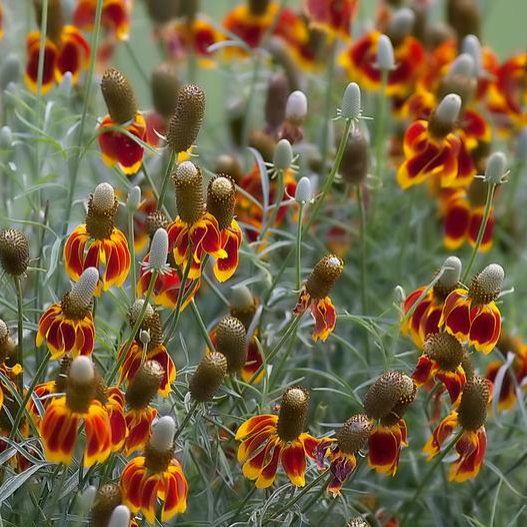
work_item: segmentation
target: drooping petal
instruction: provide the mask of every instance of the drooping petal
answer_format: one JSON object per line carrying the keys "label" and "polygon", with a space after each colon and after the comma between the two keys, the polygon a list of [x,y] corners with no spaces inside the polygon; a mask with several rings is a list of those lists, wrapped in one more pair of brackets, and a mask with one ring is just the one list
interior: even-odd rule
{"label": "drooping petal", "polygon": [[336,310],[329,296],[316,301],[311,304],[312,315],[315,321],[315,327],[313,333],[313,339],[315,342],[319,339],[324,342],[333,331],[336,324]]}

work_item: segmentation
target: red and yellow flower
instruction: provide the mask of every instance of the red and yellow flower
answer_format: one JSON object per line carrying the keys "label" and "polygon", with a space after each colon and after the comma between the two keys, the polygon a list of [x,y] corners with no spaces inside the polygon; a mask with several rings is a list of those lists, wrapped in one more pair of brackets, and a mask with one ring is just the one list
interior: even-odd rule
{"label": "red and yellow flower", "polygon": [[104,406],[107,412],[110,424],[111,432],[111,451],[116,452],[120,451],[124,445],[129,433],[124,411],[125,407],[125,400],[123,392],[116,386],[103,390],[100,396],[100,401]]}
{"label": "red and yellow flower", "polygon": [[379,473],[388,475],[395,476],[399,465],[400,451],[403,446],[408,447],[407,436],[407,427],[404,419],[400,419],[394,424],[389,425],[377,424],[373,426],[368,439],[368,465]]}
{"label": "red and yellow flower", "polygon": [[323,30],[333,37],[337,37],[349,40],[351,33],[351,26],[358,7],[358,0],[304,0],[304,10],[311,23],[315,26]]}
{"label": "red and yellow flower", "polygon": [[[101,26],[106,29],[119,40],[127,40],[129,35],[130,19],[132,8],[132,0],[103,0],[101,19]],[[92,31],[94,23],[97,4],[97,0],[79,0],[76,8],[73,14],[73,21],[76,26],[86,31]]]}

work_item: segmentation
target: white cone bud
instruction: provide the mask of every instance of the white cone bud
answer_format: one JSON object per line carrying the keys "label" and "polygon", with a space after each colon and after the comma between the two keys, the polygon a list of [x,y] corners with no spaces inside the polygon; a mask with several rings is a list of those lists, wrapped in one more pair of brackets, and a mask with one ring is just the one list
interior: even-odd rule
{"label": "white cone bud", "polygon": [[60,84],[60,88],[67,97],[71,94],[72,86],[73,86],[72,73],[68,71],[66,72],[65,72],[62,79],[61,80]]}
{"label": "white cone bud", "polygon": [[347,85],[342,99],[341,110],[341,114],[343,118],[357,120],[361,115],[361,91],[359,86],[356,82],[352,82]]}
{"label": "white cone bud", "polygon": [[168,253],[168,248],[169,244],[167,231],[163,228],[159,228],[155,233],[152,240],[149,261],[150,268],[158,271],[163,269],[166,265]]}
{"label": "white cone bud", "polygon": [[250,307],[254,304],[254,300],[253,296],[251,292],[247,286],[243,285],[244,286],[234,287],[232,289],[231,303],[230,301],[231,306],[238,310],[242,310],[246,309]]}
{"label": "white cone bud", "polygon": [[436,116],[438,120],[444,123],[455,123],[457,120],[461,109],[462,103],[461,96],[452,93],[447,95],[442,99],[437,108],[436,112]]}
{"label": "white cone bud", "polygon": [[301,90],[297,90],[292,92],[289,96],[287,100],[286,107],[286,119],[291,122],[297,124],[302,124],[307,114],[308,110],[308,102],[305,94]]}
{"label": "white cone bud", "polygon": [[129,527],[131,517],[131,513],[129,509],[126,505],[118,505],[113,511],[111,515],[108,523],[108,527]]}
{"label": "white cone bud", "polygon": [[462,53],[454,60],[450,66],[449,70],[448,75],[457,75],[465,77],[475,77],[477,72],[476,68],[476,64],[473,57],[467,53]]}
{"label": "white cone bud", "polygon": [[506,170],[506,156],[501,152],[495,152],[489,156],[485,172],[485,181],[490,184],[498,185],[498,184],[502,183]]}
{"label": "white cone bud", "polygon": [[518,136],[516,147],[516,152],[517,160],[521,163],[525,163],[527,160],[527,126],[521,130]]}
{"label": "white cone bud", "polygon": [[450,288],[456,286],[460,279],[462,268],[462,262],[458,257],[454,256],[449,256],[444,262],[441,268],[443,272],[438,282],[442,286],[446,288]]}
{"label": "white cone bud", "polygon": [[113,208],[115,200],[115,193],[113,188],[110,184],[105,182],[98,185],[95,189],[93,196],[93,204],[95,208],[101,211],[107,211]]}
{"label": "white cone bud", "polygon": [[473,35],[467,35],[463,40],[461,49],[463,53],[470,55],[474,60],[477,75],[481,74],[482,68],[482,55],[481,44],[477,36]]}
{"label": "white cone bud", "polygon": [[410,35],[413,30],[415,22],[415,13],[409,8],[402,8],[397,10],[393,16],[389,26],[389,33],[394,36],[398,38],[402,38],[406,36]]}
{"label": "white cone bud", "polygon": [[94,370],[92,361],[88,357],[84,356],[79,356],[74,359],[71,364],[70,368],[69,375],[74,382],[81,384],[87,384],[94,379]]}
{"label": "white cone bud", "polygon": [[292,149],[290,142],[286,139],[281,139],[277,144],[274,151],[273,160],[273,164],[276,170],[280,170],[285,171],[289,169],[292,163],[293,158],[293,154]]}
{"label": "white cone bud", "polygon": [[0,149],[7,149],[11,147],[13,142],[13,137],[11,129],[7,126],[3,126],[0,130]]}
{"label": "white cone bud", "polygon": [[7,326],[5,322],[1,319],[0,320],[0,341],[2,341],[9,336],[9,331]]}
{"label": "white cone bud", "polygon": [[161,452],[165,452],[172,448],[176,427],[175,423],[172,417],[168,416],[164,416],[159,419],[153,428],[150,440],[150,446],[155,450]]}
{"label": "white cone bud", "polygon": [[141,198],[142,196],[140,187],[134,186],[130,191],[128,195],[127,202],[127,207],[130,212],[134,212],[137,211],[141,203]]}
{"label": "white cone bud", "polygon": [[396,303],[401,304],[406,300],[406,293],[404,289],[401,285],[397,285],[394,289],[394,299]]}
{"label": "white cone bud", "polygon": [[96,290],[99,280],[99,271],[94,267],[88,267],[81,275],[77,283],[73,287],[70,293],[69,297],[78,309],[85,309],[89,308]]}
{"label": "white cone bud", "polygon": [[145,330],[141,330],[139,333],[139,338],[141,342],[143,345],[147,345],[150,343],[151,339],[149,331]]}
{"label": "white cone bud", "polygon": [[389,37],[385,35],[381,35],[378,42],[377,61],[377,66],[379,70],[384,71],[392,71],[395,67],[395,63],[393,46],[391,41]]}
{"label": "white cone bud", "polygon": [[295,193],[295,200],[300,204],[304,204],[310,202],[313,196],[312,186],[311,182],[309,178],[304,176],[298,182]]}
{"label": "white cone bud", "polygon": [[490,264],[482,270],[477,279],[478,283],[484,292],[490,294],[494,293],[500,290],[503,283],[505,277],[505,273],[503,267],[498,264]]}

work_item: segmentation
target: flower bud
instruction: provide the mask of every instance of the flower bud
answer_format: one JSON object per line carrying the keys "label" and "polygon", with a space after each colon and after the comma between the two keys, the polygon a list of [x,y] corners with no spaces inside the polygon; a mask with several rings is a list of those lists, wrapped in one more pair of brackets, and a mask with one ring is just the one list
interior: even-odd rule
{"label": "flower bud", "polygon": [[67,71],[68,72],[65,72],[60,82],[60,88],[66,97],[70,97],[72,89],[73,85],[73,77],[71,72]]}
{"label": "flower bud", "polygon": [[21,67],[20,66],[20,61],[17,55],[13,54],[9,54],[4,58],[3,63],[0,69],[0,91],[2,92],[7,89],[9,84],[17,82],[20,76]]}
{"label": "flower bud", "polygon": [[137,186],[133,186],[129,193],[126,205],[128,209],[132,214],[138,210],[141,203],[141,188]]}
{"label": "flower bud", "polygon": [[406,297],[406,292],[402,286],[401,285],[397,285],[394,289],[393,293],[394,299],[394,300],[397,304],[401,304],[406,300],[407,296]]}
{"label": "flower bud", "polygon": [[236,201],[236,188],[234,183],[229,177],[220,174],[212,178],[209,182],[207,190],[207,203],[206,210],[210,213],[217,219],[220,230],[230,227],[234,216],[234,212]]}
{"label": "flower bud", "polygon": [[170,222],[168,218],[163,211],[156,210],[156,211],[149,213],[145,219],[145,230],[148,235],[151,239],[153,238],[158,229],[167,229]]}
{"label": "flower bud", "polygon": [[413,10],[409,8],[401,8],[395,12],[390,21],[387,33],[388,33],[390,40],[395,45],[399,44],[405,37],[411,35],[416,21],[416,16]]}
{"label": "flower bud", "polygon": [[129,508],[125,505],[119,505],[113,511],[109,520],[108,527],[129,527],[131,517],[131,513]]}
{"label": "flower bud", "polygon": [[437,363],[440,369],[446,371],[455,371],[461,363],[464,355],[464,348],[457,338],[450,334],[445,332],[441,332],[434,334],[429,334],[426,338],[423,348],[424,354]]}
{"label": "flower bud", "polygon": [[369,168],[369,145],[367,140],[359,129],[356,129],[351,131],[347,140],[339,170],[341,175],[346,182],[354,185],[358,185],[364,182],[368,174]]}
{"label": "flower bud", "polygon": [[0,264],[5,272],[13,276],[20,276],[25,273],[29,264],[29,243],[24,233],[16,229],[6,229],[0,233]]}
{"label": "flower bud", "polygon": [[450,93],[443,98],[431,116],[429,122],[429,132],[435,137],[445,137],[452,131],[459,116],[462,104],[461,98],[458,94]]}
{"label": "flower bud", "polygon": [[313,196],[313,193],[311,181],[309,178],[304,176],[298,182],[295,193],[295,200],[300,204],[305,204],[310,202]]}
{"label": "flower bud", "polygon": [[175,185],[177,212],[181,220],[190,225],[198,221],[203,215],[204,204],[203,203],[203,177],[200,169],[190,161],[185,161],[178,166],[172,177]]}
{"label": "flower bud", "polygon": [[107,527],[110,518],[113,512],[122,502],[122,497],[119,485],[114,483],[109,483],[101,486],[97,492],[90,516],[90,527]]}
{"label": "flower bud", "polygon": [[300,434],[304,432],[305,423],[307,416],[309,404],[309,393],[303,388],[298,386],[289,388],[283,393],[279,414],[277,426],[277,432],[280,439],[287,442],[296,440]]}
{"label": "flower bud", "polygon": [[415,385],[412,379],[406,375],[396,371],[388,371],[381,375],[370,387],[366,393],[363,402],[367,416],[374,419],[380,419],[389,416],[397,405],[415,397]]}
{"label": "flower bud", "polygon": [[301,90],[297,90],[292,92],[289,96],[287,100],[286,109],[286,120],[295,126],[301,126],[306,118],[308,110],[308,102],[305,94]]}
{"label": "flower bud", "polygon": [[101,87],[102,93],[111,119],[117,123],[122,124],[132,120],[138,111],[138,107],[134,91],[130,82],[126,76],[121,72],[113,68],[106,70],[102,78]]}
{"label": "flower bud", "polygon": [[211,401],[215,394],[221,385],[227,372],[227,359],[222,353],[216,352],[211,353],[207,353],[202,359],[189,383],[189,390],[193,399],[199,402]]}
{"label": "flower bud", "polygon": [[242,166],[238,160],[234,156],[227,154],[222,154],[217,159],[214,171],[218,174],[224,174],[228,176],[237,184],[238,184],[244,175]]}
{"label": "flower bud", "polygon": [[459,421],[464,430],[475,431],[484,425],[487,413],[487,406],[489,401],[490,393],[489,387],[486,380],[476,375],[473,379],[465,384],[458,410]]}
{"label": "flower bud", "polygon": [[89,485],[79,496],[77,502],[81,511],[83,514],[91,508],[94,502],[96,497],[97,491],[96,487],[93,485]]}
{"label": "flower bud", "polygon": [[377,66],[379,70],[387,72],[391,71],[395,68],[395,64],[394,51],[392,43],[390,39],[387,35],[381,35],[378,42],[377,61]]}
{"label": "flower bud", "polygon": [[99,282],[99,273],[96,267],[88,267],[81,275],[78,281],[73,287],[71,291],[64,296],[61,305],[62,310],[68,319],[79,320],[83,319],[91,308],[94,295]]}
{"label": "flower bud", "polygon": [[343,270],[343,263],[342,259],[335,255],[330,254],[318,261],[308,278],[305,285],[307,293],[313,298],[318,299],[322,299],[329,295],[331,289],[336,281],[340,276]]}
{"label": "flower bud", "polygon": [[151,340],[150,334],[148,330],[140,330],[139,333],[139,339],[142,344],[146,346],[147,346],[150,344]]}
{"label": "flower bud", "polygon": [[155,68],[152,74],[150,83],[153,105],[156,112],[165,118],[168,119],[175,113],[180,85],[179,80],[170,66],[166,64],[161,64]]}
{"label": "flower bud", "polygon": [[159,228],[153,236],[151,245],[149,263],[150,268],[156,271],[160,271],[164,269],[166,265],[168,254],[168,248],[169,244],[167,231],[163,228]]}
{"label": "flower bud", "polygon": [[172,151],[178,153],[187,151],[194,143],[201,127],[204,115],[206,102],[205,93],[201,88],[195,85],[186,85],[179,90],[175,111],[168,125],[167,140]]}
{"label": "flower bud", "polygon": [[277,144],[274,153],[273,160],[273,164],[276,170],[280,170],[285,171],[289,169],[292,163],[293,158],[293,154],[291,144],[287,139],[281,139]]}
{"label": "flower bud", "polygon": [[490,264],[472,279],[469,289],[469,297],[477,304],[487,304],[496,299],[500,294],[505,275],[504,270],[499,264]]}
{"label": "flower bud", "polygon": [[133,377],[128,386],[125,395],[126,404],[133,410],[140,410],[147,407],[156,395],[164,378],[165,372],[162,366],[156,360],[148,360],[142,364]]}
{"label": "flower bud", "polygon": [[173,447],[174,438],[176,430],[176,426],[172,417],[168,416],[162,416],[153,427],[151,436],[149,442],[149,446],[156,451],[161,453],[162,452],[171,451]]}
{"label": "flower bud", "polygon": [[286,108],[289,91],[289,83],[286,76],[281,73],[276,73],[270,77],[267,89],[267,94],[265,104],[265,119],[268,126],[273,130],[279,127],[284,122],[286,113]]}
{"label": "flower bud", "polygon": [[11,128],[7,126],[3,126],[0,130],[0,149],[10,149],[13,143],[13,137],[12,133]]}
{"label": "flower bud", "polygon": [[342,427],[337,433],[336,438],[339,450],[346,454],[355,454],[363,448],[367,441],[373,425],[366,415],[362,414],[356,414],[346,421]]}
{"label": "flower bud", "polygon": [[506,168],[506,156],[501,152],[494,152],[488,159],[487,166],[485,172],[485,181],[489,184],[498,185],[502,183],[505,176]]}
{"label": "flower bud", "polygon": [[467,53],[462,53],[456,57],[456,58],[451,64],[448,71],[448,76],[457,75],[465,77],[471,77],[475,76],[477,72],[476,65],[474,58],[471,54]]}
{"label": "flower bud", "polygon": [[347,86],[343,95],[341,106],[341,114],[343,118],[347,119],[358,120],[361,115],[361,91],[359,85],[354,82],[350,82]]}
{"label": "flower bud", "polygon": [[94,371],[93,364],[89,358],[84,356],[79,356],[74,359],[71,364],[69,372],[69,375],[72,381],[76,383],[83,384],[87,384],[91,382],[94,378]]}
{"label": "flower bud", "polygon": [[481,44],[478,37],[472,34],[468,34],[463,40],[462,45],[462,53],[471,56],[474,62],[474,74],[477,76],[481,75],[482,71],[482,55]]}
{"label": "flower bud", "polygon": [[242,322],[233,316],[227,316],[220,321],[216,328],[216,339],[215,346],[217,351],[225,356],[227,360],[227,368],[229,373],[236,373],[243,367],[247,359],[247,350],[246,331]]}
{"label": "flower bud", "polygon": [[438,282],[442,287],[448,288],[452,288],[457,286],[460,279],[462,268],[462,264],[459,258],[455,256],[449,256],[444,262],[441,268],[443,272]]}

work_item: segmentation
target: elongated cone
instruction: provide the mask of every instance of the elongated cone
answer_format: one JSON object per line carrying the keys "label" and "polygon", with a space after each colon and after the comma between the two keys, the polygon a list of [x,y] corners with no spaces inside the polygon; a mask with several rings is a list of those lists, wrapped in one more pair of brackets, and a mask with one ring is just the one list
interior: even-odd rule
{"label": "elongated cone", "polygon": [[111,68],[106,70],[102,78],[101,87],[102,93],[110,116],[116,123],[123,124],[133,119],[138,109],[138,107],[134,91],[130,82],[126,76],[118,70]]}

